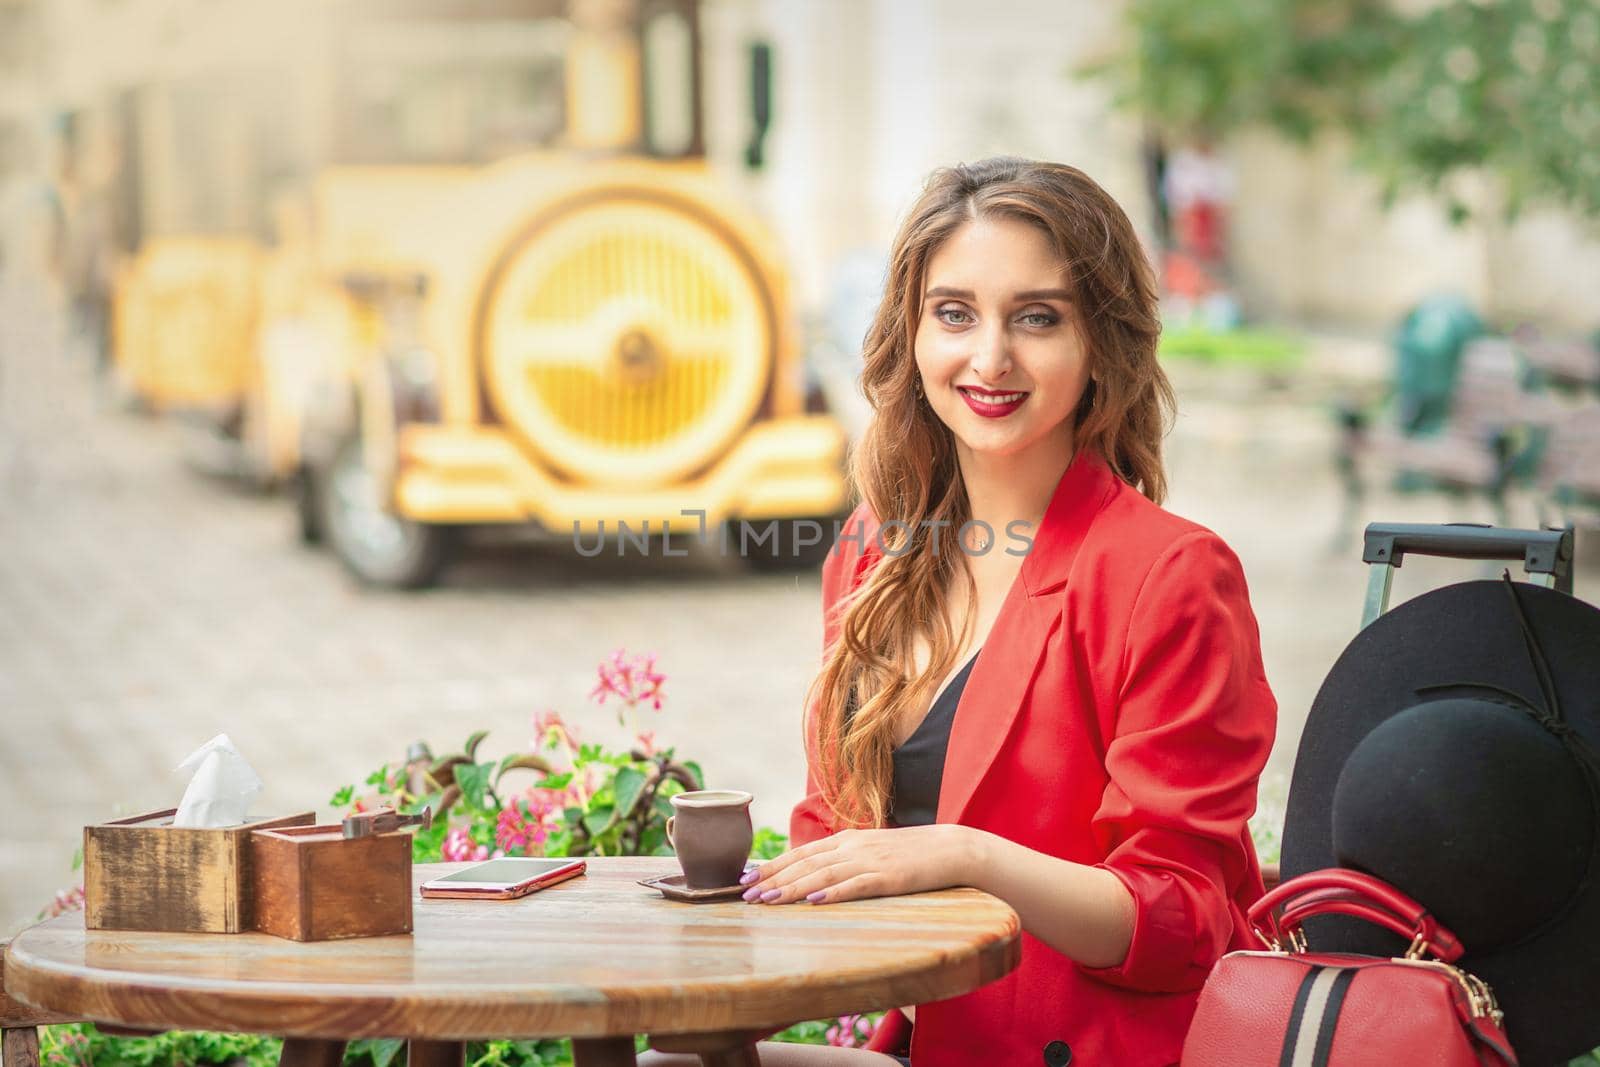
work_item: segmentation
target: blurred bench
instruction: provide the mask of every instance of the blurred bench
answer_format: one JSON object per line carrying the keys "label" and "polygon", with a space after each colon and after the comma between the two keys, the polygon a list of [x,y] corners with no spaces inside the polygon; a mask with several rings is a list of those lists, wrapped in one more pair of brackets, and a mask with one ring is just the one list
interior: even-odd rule
{"label": "blurred bench", "polygon": [[1544,497],[1560,516],[1570,517],[1575,511],[1600,512],[1600,398],[1590,397],[1553,412],[1548,421],[1548,438],[1539,471],[1538,483]]}
{"label": "blurred bench", "polygon": [[1493,508],[1496,524],[1510,525],[1505,493],[1517,475],[1527,469],[1543,443],[1543,436],[1535,430],[1549,420],[1548,397],[1528,386],[1524,363],[1514,342],[1503,338],[1479,338],[1466,345],[1446,418],[1436,433],[1405,434],[1398,418],[1392,423],[1375,424],[1369,416],[1355,410],[1341,410],[1342,433],[1338,465],[1349,501],[1364,498],[1372,467],[1391,475],[1396,486],[1403,491],[1439,491],[1484,496]]}
{"label": "blurred bench", "polygon": [[1580,340],[1548,339],[1531,329],[1521,329],[1514,335],[1529,366],[1539,374],[1543,380],[1555,387],[1579,391],[1600,392],[1600,349],[1592,342]]}

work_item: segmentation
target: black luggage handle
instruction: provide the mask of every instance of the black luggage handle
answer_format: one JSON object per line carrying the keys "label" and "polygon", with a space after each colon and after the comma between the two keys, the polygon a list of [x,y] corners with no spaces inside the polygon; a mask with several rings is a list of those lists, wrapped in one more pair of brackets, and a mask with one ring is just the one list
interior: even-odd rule
{"label": "black luggage handle", "polygon": [[1574,529],[1534,530],[1499,528],[1483,524],[1425,524],[1371,523],[1364,534],[1363,562],[1383,565],[1370,573],[1362,624],[1363,629],[1387,610],[1394,571],[1408,554],[1463,559],[1522,561],[1526,572],[1548,588],[1571,595]]}

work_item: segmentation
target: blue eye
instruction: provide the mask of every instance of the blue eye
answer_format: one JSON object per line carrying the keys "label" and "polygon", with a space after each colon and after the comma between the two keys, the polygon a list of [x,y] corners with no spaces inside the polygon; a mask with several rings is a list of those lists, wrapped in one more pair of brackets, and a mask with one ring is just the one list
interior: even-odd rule
{"label": "blue eye", "polygon": [[1033,312],[1022,316],[1023,320],[1027,325],[1041,328],[1055,325],[1059,321],[1059,317],[1051,313],[1039,312]]}
{"label": "blue eye", "polygon": [[[955,307],[940,307],[935,312],[935,316],[948,325],[956,326],[966,324],[971,318],[965,310]],[[959,316],[959,319],[952,319],[951,316]]]}

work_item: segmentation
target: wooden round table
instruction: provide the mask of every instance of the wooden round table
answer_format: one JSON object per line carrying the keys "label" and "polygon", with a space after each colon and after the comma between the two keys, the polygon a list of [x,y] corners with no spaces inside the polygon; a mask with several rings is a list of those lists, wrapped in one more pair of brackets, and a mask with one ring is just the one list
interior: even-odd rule
{"label": "wooden round table", "polygon": [[[1020,958],[1019,921],[1010,907],[985,893],[964,889],[830,905],[683,904],[667,900],[636,881],[678,871],[671,858],[591,858],[587,875],[506,903],[416,899],[413,935],[302,943],[265,935],[85,931],[80,914],[65,915],[26,930],[12,940],[4,964],[5,992],[24,1003],[72,1017],[149,1029],[189,1028],[283,1034],[285,1063],[337,1065],[349,1039],[383,1037],[411,1040],[411,1067],[462,1063],[465,1041],[489,1038],[572,1037],[577,1067],[634,1065],[634,1034],[647,1034],[654,1048],[699,1053],[706,1065],[756,1065],[755,1040],[796,1021],[926,1002],[969,992],[1010,972]],[[417,884],[463,864],[417,866]]]}

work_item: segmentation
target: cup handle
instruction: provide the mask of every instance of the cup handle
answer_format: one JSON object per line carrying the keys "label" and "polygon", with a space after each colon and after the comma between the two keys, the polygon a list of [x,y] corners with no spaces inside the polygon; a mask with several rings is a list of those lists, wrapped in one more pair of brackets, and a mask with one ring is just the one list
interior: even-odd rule
{"label": "cup handle", "polygon": [[675,843],[673,839],[673,828],[675,821],[675,816],[669,816],[666,821],[665,826],[665,833],[670,846],[675,847]]}

